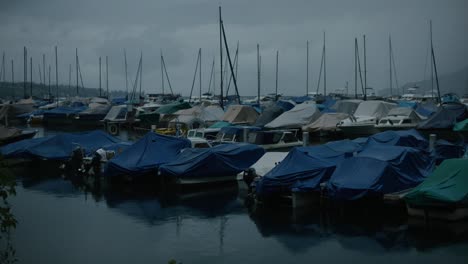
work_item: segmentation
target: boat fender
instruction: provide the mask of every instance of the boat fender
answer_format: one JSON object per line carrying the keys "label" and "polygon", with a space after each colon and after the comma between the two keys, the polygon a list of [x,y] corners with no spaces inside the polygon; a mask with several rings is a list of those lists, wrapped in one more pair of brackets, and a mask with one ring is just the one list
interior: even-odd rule
{"label": "boat fender", "polygon": [[110,134],[115,136],[119,134],[119,128],[117,124],[111,123],[109,124],[108,125],[108,129],[107,129]]}

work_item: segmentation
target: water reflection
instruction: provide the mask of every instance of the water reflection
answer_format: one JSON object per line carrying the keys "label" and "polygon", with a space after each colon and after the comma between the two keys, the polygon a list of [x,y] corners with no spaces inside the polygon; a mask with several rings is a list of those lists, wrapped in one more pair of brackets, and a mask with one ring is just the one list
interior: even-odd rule
{"label": "water reflection", "polygon": [[[298,261],[306,261],[317,255],[326,254],[331,262],[338,262],[339,256],[358,255],[371,261],[390,255],[402,260],[417,259],[425,256],[440,260],[456,262],[466,258],[467,236],[468,230],[466,223],[440,224],[413,221],[395,212],[365,210],[349,214],[339,211],[323,210],[297,211],[286,208],[258,208],[249,211],[244,204],[244,198],[236,185],[223,188],[165,195],[147,189],[127,188],[92,188],[81,178],[70,180],[57,177],[41,179],[23,177],[19,185],[20,193],[16,205],[25,207],[33,199],[43,200],[34,209],[22,208],[19,232],[16,245],[24,253],[19,256],[27,261],[31,237],[44,233],[31,228],[39,223],[38,227],[53,226],[57,234],[73,232],[68,236],[40,239],[51,251],[60,248],[63,242],[77,244],[81,250],[90,250],[86,246],[90,239],[96,240],[93,254],[103,256],[92,262],[101,263],[112,255],[115,263],[144,262],[166,263],[171,258],[185,257],[186,263],[218,263],[259,262],[267,255],[271,263],[286,263],[293,258]],[[70,249],[54,256],[65,262],[73,257],[79,262],[87,260]],[[122,239],[127,252],[115,251]],[[33,225],[30,219],[36,219],[34,212],[40,212],[40,218]],[[44,257],[42,261],[49,263],[55,259]],[[141,253],[143,248],[152,248],[147,253]],[[105,241],[106,246],[98,246]]]}

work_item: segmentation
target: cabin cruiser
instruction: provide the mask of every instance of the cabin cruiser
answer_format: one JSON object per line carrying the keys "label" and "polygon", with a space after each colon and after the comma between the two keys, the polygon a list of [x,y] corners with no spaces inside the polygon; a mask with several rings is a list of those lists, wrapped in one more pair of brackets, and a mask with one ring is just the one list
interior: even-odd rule
{"label": "cabin cruiser", "polygon": [[112,107],[102,121],[105,125],[106,131],[113,135],[118,135],[119,133],[120,127],[125,126],[130,126],[139,121],[135,116],[136,110],[130,103],[129,105],[117,105]]}
{"label": "cabin cruiser", "polygon": [[280,130],[258,131],[253,131],[248,134],[247,142],[253,144],[259,145],[266,150],[288,150],[294,147],[303,145],[303,142],[297,138],[298,130],[296,129],[289,130]]}
{"label": "cabin cruiser", "polygon": [[397,104],[389,102],[374,100],[364,101],[360,103],[354,114],[348,118],[338,123],[337,127],[342,130],[345,135],[368,135],[373,134],[379,131],[374,127],[382,117],[386,116],[391,109],[397,107]]}
{"label": "cabin cruiser", "polygon": [[416,128],[416,127],[422,119],[412,108],[404,107],[398,107],[391,109],[388,113],[388,115],[384,117],[379,120],[378,124],[374,127],[380,131],[391,130],[403,130]]}

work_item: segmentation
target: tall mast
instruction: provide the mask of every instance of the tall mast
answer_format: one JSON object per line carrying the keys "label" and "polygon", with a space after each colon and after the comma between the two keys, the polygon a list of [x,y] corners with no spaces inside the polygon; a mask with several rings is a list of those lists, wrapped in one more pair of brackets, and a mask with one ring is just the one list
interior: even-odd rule
{"label": "tall mast", "polygon": [[223,56],[222,37],[222,25],[221,10],[221,6],[219,6],[219,24],[220,42],[220,106],[223,110],[224,109],[223,94]]}
{"label": "tall mast", "polygon": [[278,99],[278,65],[279,55],[279,51],[277,51],[276,56],[276,70],[275,87],[275,101],[279,100]]}
{"label": "tall mast", "polygon": [[69,64],[69,76],[68,89],[68,93],[71,94],[71,80],[72,66],[73,65]]}
{"label": "tall mast", "polygon": [[389,78],[390,82],[390,95],[393,96],[393,92],[391,91],[393,91],[392,76],[392,49],[391,40],[391,36],[389,36],[389,67],[390,65],[389,69],[390,79]]}
{"label": "tall mast", "polygon": [[[434,93],[434,79],[433,75],[434,71],[434,65],[431,61],[431,97],[433,97]],[[430,20],[430,36],[431,54],[431,59],[432,57],[432,51],[433,47],[432,40],[432,20]],[[440,98],[440,95],[437,96]]]}
{"label": "tall mast", "polygon": [[58,59],[57,50],[57,46],[55,46],[55,72],[56,86],[56,90],[57,104],[58,106],[59,95],[58,78]]}
{"label": "tall mast", "polygon": [[359,98],[358,97],[357,94],[357,70],[358,72],[357,65],[357,38],[355,38],[355,51],[354,49],[355,53],[355,99]]}
{"label": "tall mast", "polygon": [[[221,21],[222,33],[224,41],[227,57],[229,63],[229,67],[231,72],[231,76],[233,80],[238,102],[238,104],[241,104],[241,102],[237,85],[236,75],[234,74],[234,70],[232,61],[230,56],[228,44],[224,28],[223,21]],[[236,53],[236,55],[238,51],[237,49]]]}
{"label": "tall mast", "polygon": [[324,71],[324,96],[328,95],[327,94],[326,89],[327,88],[326,81],[326,53],[325,36],[325,30],[323,33],[324,40],[322,41],[324,41],[323,46],[323,54],[324,58],[323,62],[324,64],[323,63]]}
{"label": "tall mast", "polygon": [[[141,99],[142,93],[142,70],[143,66],[142,59],[142,52],[141,50],[140,63],[141,64],[140,71],[140,75],[139,82],[140,80],[139,87],[139,96],[138,103]],[[106,64],[107,62],[107,56],[106,58]]]}
{"label": "tall mast", "polygon": [[42,77],[41,66],[42,65],[38,64],[38,71],[40,80],[40,84],[42,87],[43,82]]}
{"label": "tall mast", "polygon": [[43,84],[45,88],[46,85],[46,67],[45,58],[45,54],[43,54],[43,68],[42,66],[43,72]]}
{"label": "tall mast", "polygon": [[11,60],[11,66],[12,82],[11,82],[13,93],[13,98],[15,97],[14,82],[14,60]]}
{"label": "tall mast", "polygon": [[6,72],[5,57],[5,52],[3,52],[2,61],[2,66],[3,70],[2,79],[4,83],[6,80],[5,75],[6,77]]}
{"label": "tall mast", "polygon": [[101,78],[102,80],[101,75],[101,57],[99,57],[99,95],[101,98],[102,94],[102,83]]}
{"label": "tall mast", "polygon": [[23,89],[24,87],[23,92],[23,98],[26,98],[26,89],[27,73],[27,50],[25,46],[24,49],[24,76]]}
{"label": "tall mast", "polygon": [[202,90],[202,83],[201,66],[202,66],[201,59],[202,59],[201,56],[201,47],[199,50],[199,100],[201,104]]}
{"label": "tall mast", "polygon": [[257,89],[257,104],[260,105],[260,88],[261,90],[260,84],[261,86],[260,79],[260,59],[259,48],[259,44],[257,44],[257,78],[258,82]]}
{"label": "tall mast", "polygon": [[51,96],[51,67],[49,63],[48,72],[48,96],[50,102]]}
{"label": "tall mast", "polygon": [[161,69],[161,73],[162,89],[162,94],[164,94],[164,75],[163,60],[162,49],[160,52]]}
{"label": "tall mast", "polygon": [[32,63],[32,57],[30,57],[30,95],[32,99],[32,95],[33,79],[32,74],[33,70]]}
{"label": "tall mast", "polygon": [[441,100],[440,89],[438,77],[436,64],[434,52],[432,38],[432,21],[430,21],[431,40],[431,47],[432,63],[434,67],[434,71],[436,79],[437,90],[438,96],[438,102],[441,103],[442,103]]}
{"label": "tall mast", "polygon": [[[109,85],[108,70],[108,56],[106,56],[106,91],[107,99],[109,99]],[[140,88],[141,90],[141,85]],[[141,80],[140,81],[141,83]]]}
{"label": "tall mast", "polygon": [[366,37],[367,36],[363,35],[364,47],[364,100],[367,100],[367,76],[366,59]]}
{"label": "tall mast", "polygon": [[79,71],[78,66],[79,68],[78,61],[78,50],[76,47],[76,58],[75,56],[76,64],[76,93],[78,96],[79,92]]}
{"label": "tall mast", "polygon": [[309,89],[309,41],[307,41],[306,46],[306,96],[307,96],[309,92],[308,93]]}
{"label": "tall mast", "polygon": [[126,98],[128,98],[128,78],[127,63],[126,49],[124,49],[124,57],[125,71],[126,87]]}

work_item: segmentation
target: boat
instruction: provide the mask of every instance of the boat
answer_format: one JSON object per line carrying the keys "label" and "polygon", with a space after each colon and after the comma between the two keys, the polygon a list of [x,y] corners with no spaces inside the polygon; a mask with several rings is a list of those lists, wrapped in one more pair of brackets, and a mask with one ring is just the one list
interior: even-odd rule
{"label": "boat", "polygon": [[191,139],[192,138],[202,138],[210,141],[215,140],[217,135],[221,129],[222,128],[199,128],[197,129],[191,129],[187,131],[187,137],[190,141]]}
{"label": "boat", "polygon": [[393,130],[404,130],[416,128],[419,123],[422,119],[420,117],[412,108],[404,107],[396,107],[389,111],[387,116],[381,118],[375,126],[376,129],[380,131]]}
{"label": "boat", "polygon": [[394,103],[376,100],[370,100],[361,102],[353,115],[337,124],[337,127],[342,130],[344,134],[348,136],[365,135],[370,135],[378,132],[375,126],[382,117],[386,116],[391,109],[398,106]]}
{"label": "boat", "polygon": [[158,134],[153,132],[148,132],[145,136],[140,139],[131,146],[126,149],[119,155],[108,162],[104,175],[108,178],[110,182],[123,180],[133,182],[156,180],[157,172],[160,165],[174,161],[182,149],[188,148],[192,147],[190,141],[184,138],[180,138]]}
{"label": "boat", "polygon": [[421,122],[417,127],[419,131],[427,136],[430,134],[436,134],[439,138],[443,138],[451,141],[455,140],[459,138],[459,132],[453,131],[453,128],[457,122],[467,119],[468,115],[468,112],[465,105],[460,103],[446,103],[441,105],[438,109],[436,113],[432,114],[428,119]]}
{"label": "boat", "polygon": [[87,106],[80,102],[75,102],[67,106],[60,106],[49,110],[45,110],[42,114],[43,118],[42,123],[47,126],[71,126],[77,114],[87,109]]}
{"label": "boat", "polygon": [[428,176],[420,185],[415,188],[404,197],[409,215],[415,217],[422,217],[426,219],[438,219],[454,221],[468,218],[468,159],[448,159],[442,162],[431,175]]}
{"label": "boat", "polygon": [[165,184],[170,182],[179,185],[189,185],[210,184],[237,180],[237,174],[253,165],[256,161],[262,157],[265,152],[262,148],[251,144],[242,143],[240,144],[224,144],[205,149],[185,149],[176,157],[174,161],[164,164],[159,167],[158,175],[165,177]]}
{"label": "boat", "polygon": [[136,112],[132,105],[117,105],[112,107],[103,119],[101,120],[104,124],[106,131],[113,135],[118,135],[121,127],[130,126],[139,121],[135,116]]}
{"label": "boat", "polygon": [[237,125],[239,126],[230,126],[222,127],[216,136],[216,139],[210,142],[214,145],[229,143],[234,143],[247,142],[248,137],[248,133],[254,131],[259,131],[260,129],[259,127],[247,126],[243,126]]}
{"label": "boat", "polygon": [[283,130],[272,130],[264,131],[256,130],[249,132],[247,142],[253,144],[260,146],[266,150],[289,150],[294,147],[303,145],[303,143],[297,136],[298,130],[291,129],[287,130],[285,129]]}
{"label": "boat", "polygon": [[429,152],[410,147],[382,145],[373,145],[365,148],[358,154],[345,160],[339,164],[328,182],[326,186],[326,195],[330,200],[340,202],[345,202],[361,200],[378,201],[386,194],[398,192],[414,188],[426,179],[432,171],[435,166],[435,162]]}
{"label": "boat", "polygon": [[0,126],[0,146],[6,145],[11,143],[25,139],[29,139],[35,136],[37,132],[37,130],[24,130],[16,128],[10,127]]}
{"label": "boat", "polygon": [[259,114],[252,106],[244,105],[230,105],[222,117],[221,121],[225,121],[228,122],[232,124],[247,125],[251,125],[255,123],[259,115]]}
{"label": "boat", "polygon": [[314,102],[308,101],[297,105],[290,110],[283,113],[273,120],[265,125],[265,128],[271,129],[288,128],[294,128],[299,129],[303,126],[308,124],[318,119],[321,114],[317,106]]}
{"label": "boat", "polygon": [[76,114],[72,122],[74,126],[79,127],[95,127],[102,126],[101,120],[105,118],[111,107],[104,98],[105,102],[93,102],[88,105],[88,108]]}
{"label": "boat", "polygon": [[337,126],[338,123],[347,118],[349,118],[349,115],[345,113],[323,113],[318,119],[313,122],[302,127],[302,131],[306,131],[314,135],[322,137],[336,136],[342,132]]}

